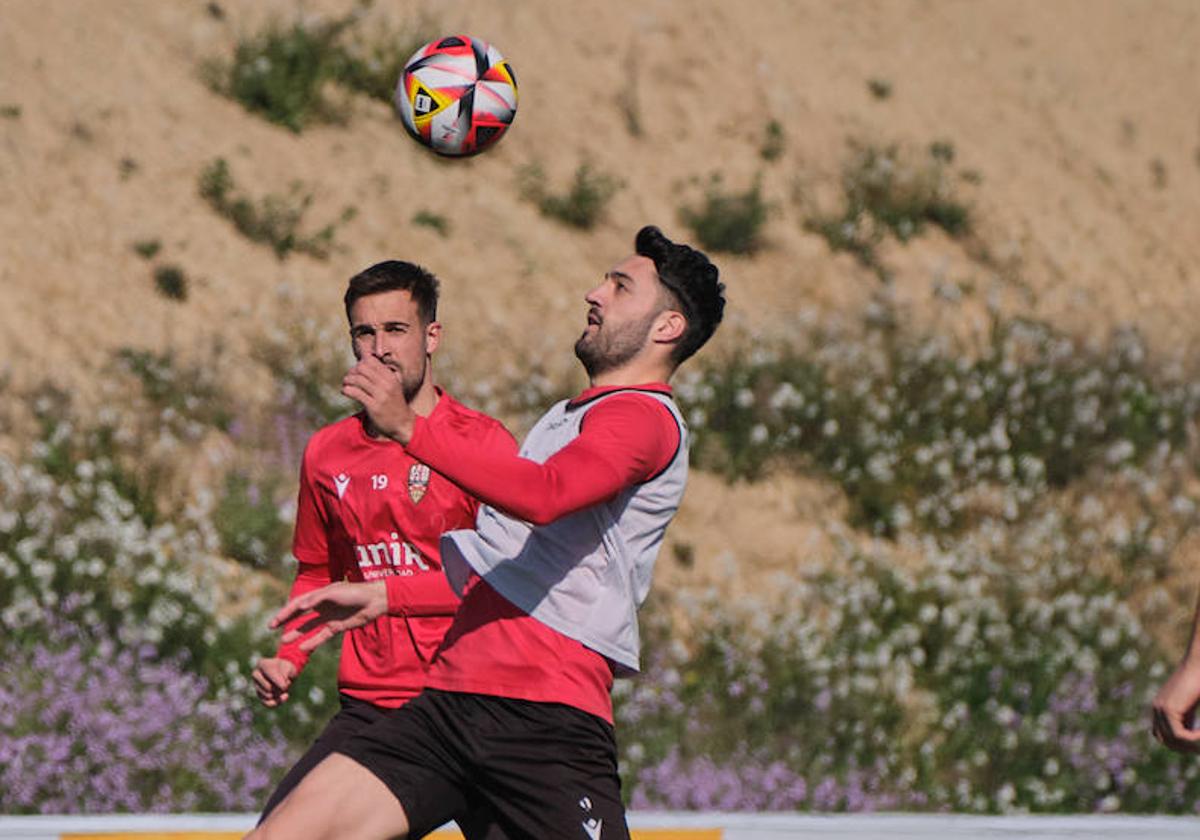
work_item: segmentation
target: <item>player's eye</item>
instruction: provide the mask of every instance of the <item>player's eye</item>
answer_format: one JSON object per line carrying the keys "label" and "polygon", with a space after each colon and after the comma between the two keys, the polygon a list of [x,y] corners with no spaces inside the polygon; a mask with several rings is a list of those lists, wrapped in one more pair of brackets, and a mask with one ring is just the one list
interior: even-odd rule
{"label": "player's eye", "polygon": [[373,329],[366,326],[360,326],[351,330],[351,335],[353,339],[359,339],[367,337],[373,334]]}
{"label": "player's eye", "polygon": [[389,324],[384,327],[386,332],[394,334],[402,334],[408,331],[407,325],[401,324]]}

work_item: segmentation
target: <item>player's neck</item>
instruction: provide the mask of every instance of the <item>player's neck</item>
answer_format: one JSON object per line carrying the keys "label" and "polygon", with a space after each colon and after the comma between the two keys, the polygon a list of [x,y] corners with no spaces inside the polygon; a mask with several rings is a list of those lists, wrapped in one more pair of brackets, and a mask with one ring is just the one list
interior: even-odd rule
{"label": "player's neck", "polygon": [[673,372],[673,367],[666,364],[656,363],[642,359],[634,359],[624,365],[602,372],[590,378],[590,387],[632,386],[656,382],[667,383]]}
{"label": "player's neck", "polygon": [[426,417],[434,410],[441,396],[431,377],[428,376],[410,403],[413,412],[419,416]]}
{"label": "player's neck", "polygon": [[[442,395],[430,378],[425,383],[409,403],[415,414],[426,418],[434,410]],[[383,436],[375,427],[368,414],[364,411],[362,415],[363,426],[367,435],[372,438],[379,438]]]}

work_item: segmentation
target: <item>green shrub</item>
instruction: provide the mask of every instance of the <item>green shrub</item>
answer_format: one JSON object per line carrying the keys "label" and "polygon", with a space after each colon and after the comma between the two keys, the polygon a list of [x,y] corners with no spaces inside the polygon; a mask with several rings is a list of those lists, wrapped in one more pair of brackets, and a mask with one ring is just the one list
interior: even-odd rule
{"label": "green shrub", "polygon": [[91,127],[82,120],[75,120],[71,125],[69,131],[71,137],[85,143],[92,143],[95,139],[95,134]]}
{"label": "green shrub", "polygon": [[314,124],[345,122],[350,111],[347,97],[336,95],[336,90],[359,93],[390,104],[405,62],[419,46],[434,37],[437,26],[424,17],[413,25],[398,27],[373,25],[368,34],[363,32],[363,7],[344,16],[324,21],[296,22],[288,26],[273,22],[256,34],[238,41],[230,61],[210,60],[202,69],[212,89],[241,103],[248,110],[297,133]]}
{"label": "green shrub", "polygon": [[531,164],[523,168],[518,174],[521,197],[535,204],[543,215],[580,229],[590,229],[600,220],[608,203],[623,186],[619,179],[606,173],[593,171],[589,164],[584,163],[577,168],[572,182],[564,193],[554,194],[547,189],[545,171],[537,164]]}
{"label": "green shrub", "polygon": [[953,145],[946,141],[938,141],[930,145],[927,159],[912,161],[895,146],[855,146],[842,172],[843,210],[830,216],[812,212],[805,222],[805,228],[824,237],[832,250],[852,252],[864,265],[882,271],[875,249],[888,233],[904,243],[921,232],[927,224],[937,225],[954,237],[965,237],[970,231],[969,209],[954,197],[947,168],[954,156]]}
{"label": "green shrub", "polygon": [[281,516],[281,507],[276,498],[279,494],[281,482],[277,479],[256,480],[242,471],[235,469],[226,475],[221,495],[213,512],[213,523],[220,537],[222,550],[224,554],[253,568],[268,570],[279,576],[283,575],[289,555],[291,530],[290,523]]}
{"label": "green shrub", "polygon": [[832,251],[850,253],[863,265],[882,275],[885,270],[878,256],[876,249],[883,239],[880,227],[870,216],[864,213],[853,216],[846,214],[839,216],[810,216],[805,222],[804,228],[823,237]]}
{"label": "green shrub", "polygon": [[226,431],[232,419],[233,399],[224,388],[220,370],[222,351],[218,344],[207,359],[199,362],[182,362],[172,350],[157,352],[126,347],[114,352],[114,367],[117,373],[130,377],[136,383],[145,409],[158,415],[155,422],[181,439],[197,439],[208,427]]}
{"label": "green shrub", "polygon": [[646,611],[645,678],[619,682],[615,689],[617,726],[623,731],[621,762],[634,807],[723,810],[949,810],[978,813],[1136,811],[1191,812],[1200,796],[1200,767],[1176,758],[1145,735],[1148,701],[1166,673],[1164,659],[1109,579],[1096,573],[1094,552],[1056,511],[1047,511],[1027,528],[973,535],[939,549],[924,545],[922,571],[907,573],[888,558],[857,555],[845,546],[834,572],[781,576],[772,580],[769,599],[752,595],[736,600],[681,589],[659,594]]}
{"label": "green shrub", "polygon": [[230,423],[232,401],[219,378],[219,353],[202,363],[180,363],[171,351],[161,353],[122,347],[102,370],[105,408],[80,421],[69,393],[48,385],[36,388],[19,399],[37,435],[31,450],[33,463],[52,480],[66,484],[75,480],[79,462],[92,461],[103,466],[104,477],[142,522],[151,527],[165,518],[159,504],[167,498],[182,447],[195,447],[210,431],[225,431]]}
{"label": "green shrub", "polygon": [[436,26],[424,19],[410,26],[395,28],[385,25],[372,31],[370,37],[364,36],[361,30],[347,30],[347,37],[341,39],[332,61],[331,78],[344,87],[390,105],[406,62],[419,47],[437,37]]}
{"label": "green shrub", "polygon": [[760,180],[756,179],[750,188],[740,193],[727,193],[722,189],[720,175],[714,175],[710,180],[701,203],[697,206],[687,205],[680,209],[680,218],[693,232],[703,247],[711,251],[751,255],[762,246],[762,230],[767,220],[769,207],[762,197]]}
{"label": "green shrub", "polygon": [[840,482],[851,503],[854,520],[878,533],[891,534],[911,523],[935,530],[955,530],[984,512],[1015,519],[1049,487],[1063,487],[1093,469],[1143,463],[1186,448],[1189,427],[1200,409],[1200,390],[1183,381],[1158,377],[1151,370],[1137,334],[1118,334],[1103,352],[1087,351],[1043,324],[1023,321],[997,321],[985,352],[975,357],[951,342],[895,336],[881,326],[869,345],[819,338],[812,353],[794,347],[753,349],[682,379],[676,392],[689,412],[695,463],[735,476],[756,477],[771,461],[807,465]]}
{"label": "green shrub", "polygon": [[160,295],[168,299],[181,302],[186,300],[188,296],[188,283],[186,275],[180,266],[173,264],[165,264],[157,267],[154,272],[155,289]]}
{"label": "green shrub", "polygon": [[270,245],[278,258],[284,259],[293,251],[307,254],[319,259],[327,259],[332,252],[337,227],[355,217],[356,211],[351,207],[346,208],[337,221],[329,223],[314,233],[302,234],[299,228],[312,201],[312,195],[300,181],[293,182],[286,194],[269,194],[257,201],[245,195],[235,193],[235,185],[227,161],[218,157],[202,170],[198,183],[198,193],[217,213],[230,221],[241,234],[252,241]]}
{"label": "green shrub", "polygon": [[886,100],[892,95],[893,89],[892,83],[886,79],[878,78],[873,78],[867,81],[868,90],[873,97],[878,100]]}
{"label": "green shrub", "polygon": [[1168,184],[1168,173],[1166,165],[1161,158],[1155,157],[1150,162],[1150,169],[1153,185],[1157,189],[1165,189]]}
{"label": "green shrub", "polygon": [[781,157],[786,147],[786,135],[782,125],[777,119],[773,119],[767,124],[762,142],[759,149],[759,154],[762,159],[768,162],[773,162]]}
{"label": "green shrub", "polygon": [[[319,427],[346,417],[357,409],[357,405],[340,393],[340,382],[354,361],[350,348],[348,332],[334,328],[330,322],[317,319],[293,306],[287,306],[278,325],[274,325],[256,339],[252,352],[253,358],[265,367],[276,387],[270,404],[283,421],[272,425],[294,427],[300,435],[306,436]],[[298,452],[297,457],[279,466],[289,470],[299,468]]]}
{"label": "green shrub", "polygon": [[[282,604],[291,572],[276,562],[271,571],[285,580],[260,590],[266,603],[257,604],[258,593],[243,589],[246,578],[231,582],[228,564],[216,554],[220,538],[213,521],[213,498],[221,494],[202,486],[188,503],[176,503],[178,479],[203,482],[206,470],[192,471],[205,434],[224,425],[238,403],[218,387],[220,364],[182,365],[168,354],[126,350],[104,377],[107,395],[102,410],[79,413],[66,393],[44,386],[9,405],[29,410],[35,431],[19,462],[0,457],[0,633],[10,645],[35,644],[45,639],[43,624],[48,615],[95,629],[96,635],[160,658],[181,657],[188,670],[207,679],[220,702],[251,711],[258,733],[276,739],[284,732],[293,747],[307,747],[338,703],[334,683],[337,667],[336,644],[317,652],[283,708],[268,711],[255,701],[247,675],[254,659],[273,650],[277,639],[266,631],[267,612]],[[256,455],[261,439],[231,437],[244,459]]]}
{"label": "green shrub", "polygon": [[0,529],[0,623],[6,635],[21,636],[44,620],[42,613],[69,599],[72,606],[61,616],[107,627],[112,637],[125,643],[150,642],[164,655],[186,654],[193,664],[206,661],[209,648],[226,622],[217,620],[201,533],[183,521],[167,522],[159,515],[145,516],[147,500],[144,494],[128,492],[136,487],[124,465],[131,460],[119,431],[103,425],[86,426],[71,411],[69,398],[44,390],[34,398],[33,408],[42,428],[26,460],[19,464],[0,458],[0,503],[5,527]]}
{"label": "green shrub", "polygon": [[330,98],[328,84],[341,57],[336,42],[349,22],[348,18],[322,24],[308,25],[298,22],[288,26],[272,23],[261,32],[239,41],[229,62],[212,61],[204,68],[210,85],[216,91],[237,101],[249,111],[296,132],[314,123],[344,122],[347,112],[346,104]]}
{"label": "green shrub", "polygon": [[933,141],[929,146],[929,153],[932,158],[945,164],[952,164],[955,156],[955,149],[952,142],[944,140]]}
{"label": "green shrub", "polygon": [[133,244],[133,249],[138,255],[147,260],[152,259],[158,254],[161,249],[161,241],[156,238],[152,239],[140,240]]}
{"label": "green shrub", "polygon": [[430,228],[444,238],[448,236],[450,232],[450,222],[445,216],[426,210],[420,210],[412,218],[412,224]]}
{"label": "green shrub", "polygon": [[193,446],[212,430],[224,431],[229,425],[231,401],[218,378],[215,363],[180,364],[172,352],[159,353],[125,348],[118,350],[102,371],[105,408],[81,424],[68,394],[50,386],[38,387],[21,399],[39,436],[35,445],[38,466],[56,481],[70,482],[80,460],[104,460],[107,480],[145,523],[152,526],[164,519],[160,504],[168,496],[179,466],[175,464],[181,445]]}
{"label": "green shrub", "polygon": [[968,211],[950,195],[943,160],[939,155],[939,146],[932,147],[929,161],[907,166],[895,145],[883,148],[868,146],[855,150],[844,172],[842,181],[849,211],[868,213],[886,227],[901,241],[905,241],[920,232],[924,224],[929,222],[941,227],[952,236],[961,236],[968,231]]}

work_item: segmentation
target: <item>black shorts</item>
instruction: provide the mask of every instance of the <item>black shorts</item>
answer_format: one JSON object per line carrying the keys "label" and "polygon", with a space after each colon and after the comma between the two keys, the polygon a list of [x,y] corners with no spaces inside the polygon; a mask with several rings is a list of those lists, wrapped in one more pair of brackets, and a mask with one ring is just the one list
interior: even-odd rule
{"label": "black shorts", "polygon": [[339,694],[340,708],[310,748],[297,762],[280,782],[264,807],[259,823],[265,819],[317,764],[353,735],[385,717],[391,710],[343,694]]}
{"label": "black shorts", "polygon": [[418,838],[438,827],[473,800],[484,805],[508,839],[628,840],[629,836],[620,789],[613,727],[598,717],[565,705],[428,689],[416,699],[336,748],[380,778],[399,800],[409,819],[411,838]]}
{"label": "black shorts", "polygon": [[[397,711],[393,709],[378,706],[342,693],[339,696],[340,708],[311,747],[297,762],[279,784],[267,803],[259,820],[260,824],[304,778],[314,768],[331,753],[337,751],[355,735]],[[467,840],[507,840],[486,804],[471,797],[464,797],[462,806],[454,811],[453,816]]]}

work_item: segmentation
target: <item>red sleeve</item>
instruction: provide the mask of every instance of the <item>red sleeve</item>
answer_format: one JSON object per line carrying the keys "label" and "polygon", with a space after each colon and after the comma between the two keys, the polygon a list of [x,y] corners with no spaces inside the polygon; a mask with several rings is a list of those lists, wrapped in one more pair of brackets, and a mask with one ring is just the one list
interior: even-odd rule
{"label": "red sleeve", "polygon": [[513,516],[540,526],[610,498],[625,488],[651,478],[669,464],[680,444],[680,430],[669,410],[655,398],[630,392],[605,399],[587,411],[579,436],[541,465],[511,451],[482,449],[449,426],[418,418],[408,448],[409,452],[455,482],[482,501]]}
{"label": "red sleeve", "polygon": [[386,578],[387,602],[387,610],[389,614],[401,616],[452,616],[456,611],[460,600],[450,586],[445,574],[432,572],[406,577],[393,575]]}
{"label": "red sleeve", "polygon": [[[331,583],[329,564],[310,564],[301,562],[294,582],[289,593],[289,601]],[[310,654],[300,649],[299,644],[307,635],[288,644],[280,644],[276,656],[290,661],[296,665],[298,672],[303,669],[307,662]],[[280,632],[287,631],[302,623],[304,617],[297,617],[286,623]]]}
{"label": "red sleeve", "polygon": [[[391,576],[386,579],[388,610],[389,614],[413,616],[452,616],[457,610],[460,600],[450,586],[445,574],[420,574],[412,577]],[[515,455],[517,448],[515,440],[505,427],[496,421],[483,424],[485,432],[479,435],[479,423],[473,428],[457,420],[452,426],[463,433],[465,446],[492,453]],[[472,520],[477,512],[480,504],[479,500],[468,493],[463,493],[463,501]]]}
{"label": "red sleeve", "polygon": [[[312,445],[310,441],[302,461],[295,527],[292,550],[299,563],[296,578],[289,593],[290,600],[329,584],[334,580],[329,553],[327,525],[328,517],[318,497],[311,475]],[[290,661],[301,671],[309,658],[309,654],[299,649],[300,639],[289,644],[280,645],[276,655]],[[302,618],[295,618],[283,628],[288,631],[301,622]]]}

